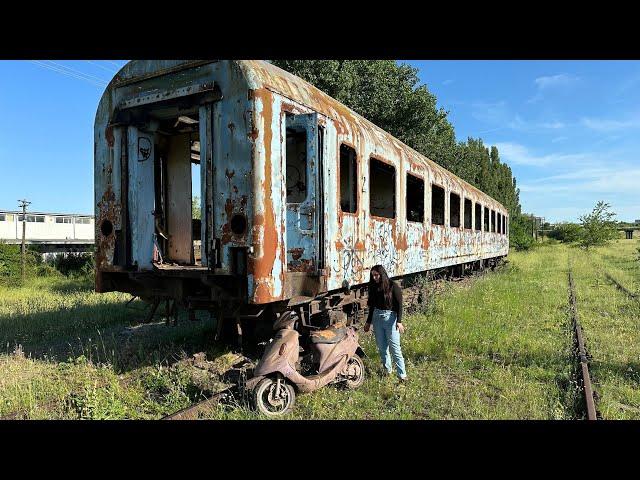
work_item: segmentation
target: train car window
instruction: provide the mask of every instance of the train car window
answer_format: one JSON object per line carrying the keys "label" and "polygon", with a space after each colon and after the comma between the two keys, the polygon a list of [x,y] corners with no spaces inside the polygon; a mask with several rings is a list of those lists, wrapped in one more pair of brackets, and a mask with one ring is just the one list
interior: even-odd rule
{"label": "train car window", "polygon": [[44,223],[45,219],[45,217],[43,216],[36,216],[35,219],[36,222],[39,223]]}
{"label": "train car window", "polygon": [[6,221],[6,215],[4,214],[0,214],[0,221]]}
{"label": "train car window", "polygon": [[483,231],[488,232],[489,230],[489,208],[485,206],[484,209],[484,216],[483,227],[484,225]]}
{"label": "train car window", "polygon": [[431,223],[438,225],[444,225],[445,201],[445,193],[443,188],[436,185],[432,184],[431,218]]}
{"label": "train car window", "polygon": [[406,207],[407,221],[418,222],[422,223],[424,220],[424,182],[422,179],[408,173],[407,172],[406,183]]}
{"label": "train car window", "polygon": [[370,170],[369,174],[370,190],[370,214],[376,216],[390,218],[395,218],[395,167],[370,157]]}
{"label": "train car window", "polygon": [[286,179],[287,203],[303,203],[307,196],[307,137],[306,130],[294,130],[288,128],[286,136]]}
{"label": "train car window", "polygon": [[481,204],[477,203],[475,203],[475,230],[481,231],[482,227],[482,208]]}
{"label": "train car window", "polygon": [[501,215],[498,211],[496,214],[497,218],[496,232],[500,234],[502,233],[501,230],[501,223],[502,223],[501,219]]}
{"label": "train car window", "polygon": [[472,213],[473,215],[472,207],[472,203],[470,199],[465,198],[464,201],[464,228],[467,229],[471,229],[473,228],[472,221]]}
{"label": "train car window", "polygon": [[496,222],[495,211],[493,210],[491,210],[491,231],[493,234],[496,230]]}
{"label": "train car window", "polygon": [[357,212],[357,170],[356,153],[354,149],[347,145],[343,144],[340,147],[340,207],[343,212],[352,213]]}
{"label": "train car window", "polygon": [[449,202],[450,210],[450,227],[460,227],[460,196],[452,192],[450,194],[450,204]]}
{"label": "train car window", "polygon": [[444,225],[444,188],[440,187],[437,185],[431,184],[431,223],[435,225]]}
{"label": "train car window", "polygon": [[507,217],[506,226],[506,233],[508,236],[509,230],[509,220]]}
{"label": "train car window", "polygon": [[506,216],[503,215],[502,233],[506,235]]}

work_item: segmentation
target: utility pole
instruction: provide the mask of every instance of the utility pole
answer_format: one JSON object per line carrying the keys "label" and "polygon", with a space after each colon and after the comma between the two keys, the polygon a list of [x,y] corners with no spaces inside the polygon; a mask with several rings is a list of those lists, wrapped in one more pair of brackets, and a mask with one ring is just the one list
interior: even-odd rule
{"label": "utility pole", "polygon": [[26,207],[31,203],[25,199],[19,201],[18,199],[19,205],[22,209],[22,237],[21,260],[21,266],[22,280],[24,283],[25,277],[25,256],[26,252],[25,248],[26,226]]}

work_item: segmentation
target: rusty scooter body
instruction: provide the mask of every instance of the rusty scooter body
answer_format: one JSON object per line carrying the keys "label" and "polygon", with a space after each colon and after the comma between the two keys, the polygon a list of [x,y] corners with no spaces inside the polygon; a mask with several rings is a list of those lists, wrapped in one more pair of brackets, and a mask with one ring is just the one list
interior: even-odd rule
{"label": "rusty scooter body", "polygon": [[274,323],[275,335],[266,346],[264,351],[253,372],[253,377],[247,381],[246,388],[250,391],[254,407],[263,414],[270,416],[282,415],[290,410],[294,405],[296,393],[304,393],[311,392],[331,383],[339,384],[351,389],[358,388],[364,381],[365,372],[362,360],[364,353],[358,343],[358,336],[355,326],[346,326],[346,321],[341,321],[323,330],[315,330],[305,337],[305,349],[300,346],[301,333],[296,329],[299,319],[295,313],[290,311],[282,314]]}

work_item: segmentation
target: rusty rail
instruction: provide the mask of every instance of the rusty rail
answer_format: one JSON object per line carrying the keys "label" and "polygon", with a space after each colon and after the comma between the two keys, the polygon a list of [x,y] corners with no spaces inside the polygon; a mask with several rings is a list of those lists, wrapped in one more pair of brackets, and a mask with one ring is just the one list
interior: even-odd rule
{"label": "rusty rail", "polygon": [[632,292],[625,287],[621,284],[613,277],[607,272],[603,272],[605,273],[605,277],[615,285],[618,289],[622,291],[626,294],[632,299],[638,300],[640,297],[636,294]]}
{"label": "rusty rail", "polygon": [[568,273],[569,285],[569,299],[571,318],[577,344],[578,347],[577,352],[582,374],[582,384],[587,410],[587,420],[597,420],[597,414],[595,404],[594,392],[592,386],[591,379],[588,367],[588,359],[584,341],[583,331],[578,318],[577,306],[573,276],[570,268]]}

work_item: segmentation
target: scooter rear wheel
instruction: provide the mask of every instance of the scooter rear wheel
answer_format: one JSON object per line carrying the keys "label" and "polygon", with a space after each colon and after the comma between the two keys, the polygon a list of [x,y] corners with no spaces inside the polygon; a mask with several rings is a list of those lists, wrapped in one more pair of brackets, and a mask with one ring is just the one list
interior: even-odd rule
{"label": "scooter rear wheel", "polygon": [[256,385],[253,395],[254,405],[259,412],[267,416],[276,416],[283,415],[292,409],[295,402],[295,391],[292,385],[284,380],[280,380],[280,393],[276,392],[277,388],[277,381],[270,378],[264,378]]}
{"label": "scooter rear wheel", "polygon": [[347,389],[355,389],[360,387],[364,381],[365,377],[365,371],[364,364],[361,358],[355,353],[349,360],[345,368],[345,375],[347,378],[344,383]]}

